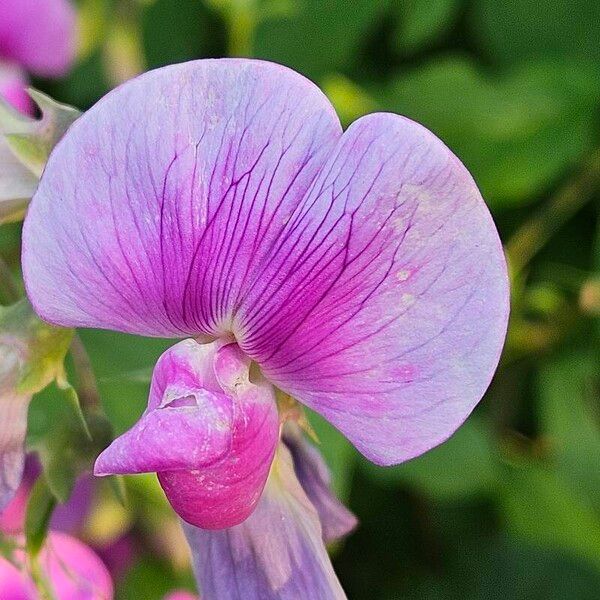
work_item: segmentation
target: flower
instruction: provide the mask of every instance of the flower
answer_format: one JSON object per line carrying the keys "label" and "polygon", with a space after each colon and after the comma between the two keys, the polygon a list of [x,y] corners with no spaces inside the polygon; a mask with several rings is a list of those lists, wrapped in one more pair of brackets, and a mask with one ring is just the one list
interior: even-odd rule
{"label": "flower", "polygon": [[[40,578],[48,596],[62,600],[113,600],[113,585],[106,567],[90,548],[75,538],[63,533],[51,531],[37,559],[40,569]],[[28,574],[27,557],[22,549],[13,550],[12,563],[0,556],[0,597],[13,600],[35,600],[40,597],[33,582]]]}
{"label": "flower", "polygon": [[191,62],[155,70],[119,87],[76,121],[51,155],[24,225],[23,267],[27,291],[36,310],[47,321],[61,325],[108,328],[135,334],[187,338],[163,354],[154,371],[148,406],[139,422],[101,454],[95,466],[98,474],[156,471],[170,502],[186,522],[204,598],[234,598],[344,598],[324,549],[323,535],[335,535],[352,524],[322,492],[329,490],[313,454],[282,430],[287,411],[278,411],[277,397],[283,392],[327,418],[369,459],[381,465],[396,464],[420,454],[449,438],[484,394],[498,362],[506,330],[508,310],[508,282],[502,248],[491,217],[468,171],[443,143],[422,126],[397,115],[383,113],[364,116],[343,132],[332,106],[316,86],[283,66],[259,61],[226,59]]}
{"label": "flower", "polygon": [[[51,514],[50,525],[51,529],[70,533],[74,533],[81,530],[83,523],[91,508],[93,491],[92,480],[90,476],[83,476],[78,479],[73,488],[71,495],[66,503],[58,505]],[[6,534],[13,535],[24,532],[27,503],[32,489],[41,471],[41,466],[36,455],[32,453],[26,457],[24,472],[18,489],[10,503],[0,511],[0,534]]]}
{"label": "flower", "polygon": [[2,19],[0,23],[0,61],[15,64],[36,75],[46,77],[56,77],[65,74],[75,57],[76,45],[75,27],[76,23],[76,15],[72,4],[67,0],[2,0]]}
{"label": "flower", "polygon": [[[6,100],[15,109],[25,115],[30,115],[32,111],[32,102],[26,91],[27,83],[26,71],[41,76],[53,77],[64,75],[74,60],[76,47],[76,14],[69,0],[3,0],[0,24],[0,97]],[[4,128],[0,126],[0,223],[21,218],[38,182],[38,178],[17,157],[10,149],[3,136]]]}

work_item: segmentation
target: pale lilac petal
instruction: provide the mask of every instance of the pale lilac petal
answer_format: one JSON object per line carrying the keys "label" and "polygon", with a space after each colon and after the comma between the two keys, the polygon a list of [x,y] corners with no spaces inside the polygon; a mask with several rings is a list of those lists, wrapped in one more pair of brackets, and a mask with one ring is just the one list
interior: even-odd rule
{"label": "pale lilac petal", "polygon": [[268,379],[330,420],[370,459],[381,464],[397,463],[420,454],[450,436],[480,400],[496,367],[506,329],[509,287],[502,250],[494,225],[472,178],[447,147],[421,125],[392,114],[374,114],[357,121],[342,137],[331,107],[312,84],[282,67],[254,61],[226,60],[189,63],[155,71],[117,89],[76,123],[51,157],[25,224],[23,261],[26,284],[34,306],[46,320],[66,325],[98,326],[156,335],[201,335],[234,337],[242,350],[259,365]]}
{"label": "pale lilac petal", "polygon": [[307,441],[298,427],[289,422],[284,429],[283,439],[292,456],[295,473],[302,488],[318,513],[324,541],[328,543],[341,539],[350,533],[356,526],[358,522],[354,514],[345,507],[337,498],[331,488],[331,479],[329,470],[319,451]]}
{"label": "pale lilac petal", "polygon": [[38,596],[33,582],[21,571],[4,557],[0,555],[0,598],[8,600],[37,600]]}
{"label": "pale lilac petal", "polygon": [[323,415],[353,442],[366,457],[380,464],[393,464],[414,457],[447,439],[465,419],[484,394],[498,362],[506,330],[508,311],[508,280],[501,244],[486,206],[466,169],[442,142],[422,126],[393,114],[373,114],[356,121],[343,136],[291,224],[286,246],[295,250],[291,259],[274,256],[269,269],[287,285],[275,288],[262,276],[244,312],[240,347],[260,364],[266,376],[285,391]]}
{"label": "pale lilac petal", "polygon": [[0,26],[0,59],[17,63],[39,76],[56,76],[64,74],[74,59],[76,47],[76,14],[70,0],[2,0]]}
{"label": "pale lilac petal", "polygon": [[263,380],[249,380],[250,362],[235,344],[199,344],[193,340],[185,340],[165,352],[155,367],[147,411],[135,426],[116,440],[96,459],[95,474],[156,472],[169,500],[180,516],[191,523],[210,528],[219,528],[240,522],[252,512],[265,484],[279,435],[279,424],[273,388]]}
{"label": "pale lilac petal", "polygon": [[234,310],[259,265],[268,260],[285,224],[315,176],[324,156],[340,133],[339,121],[324,95],[310,81],[279,65],[257,61],[224,59],[198,61],[166,67],[146,74],[117,88],[81,117],[53,152],[31,207],[24,232],[24,271],[28,293],[37,311],[49,322],[116,329],[133,333],[168,336],[220,335],[231,329]]}
{"label": "pale lilac petal", "polygon": [[[0,381],[0,412],[1,416],[0,423],[0,512],[4,509],[12,499],[20,485],[25,462],[25,450],[24,446],[27,426],[27,412],[31,397],[2,393],[2,381]],[[2,365],[0,365],[0,380],[2,379]]]}
{"label": "pale lilac petal", "polygon": [[192,550],[194,568],[202,600],[286,600],[341,600],[346,598],[334,572],[323,541],[317,512],[304,493],[294,473],[291,457],[285,447],[280,446],[277,458],[262,497],[255,511],[240,525],[222,531],[207,531],[188,525],[183,526]]}

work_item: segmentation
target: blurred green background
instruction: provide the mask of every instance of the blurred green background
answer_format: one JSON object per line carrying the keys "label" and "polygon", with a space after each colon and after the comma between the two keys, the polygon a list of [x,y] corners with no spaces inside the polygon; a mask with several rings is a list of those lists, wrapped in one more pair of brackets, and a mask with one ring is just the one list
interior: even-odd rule
{"label": "blurred green background", "polygon": [[[578,600],[600,598],[600,140],[600,3],[585,0],[88,0],[80,0],[81,53],[75,68],[65,80],[34,84],[61,101],[86,109],[114,85],[148,68],[195,58],[240,55],[259,57],[286,64],[313,79],[325,90],[346,125],[362,114],[378,110],[398,112],[421,122],[443,139],[470,168],[496,220],[508,254],[512,278],[512,318],[503,360],[490,390],[474,414],[449,442],[418,459],[389,470],[369,466],[342,437],[316,418],[315,424],[338,491],[360,518],[361,526],[343,545],[333,549],[334,565],[350,599]],[[153,600],[177,585],[191,585],[183,541],[173,533],[173,520],[151,478],[128,478],[128,508],[106,499],[90,527],[100,536],[131,531],[139,546],[132,566],[118,582],[118,598]],[[82,332],[96,372],[105,408],[118,434],[132,424],[145,406],[149,370],[167,343],[102,332]],[[43,445],[49,421],[46,410],[61,411],[50,390],[35,398],[30,415],[30,443]],[[2,227],[0,250],[14,264],[18,264],[19,227]]]}

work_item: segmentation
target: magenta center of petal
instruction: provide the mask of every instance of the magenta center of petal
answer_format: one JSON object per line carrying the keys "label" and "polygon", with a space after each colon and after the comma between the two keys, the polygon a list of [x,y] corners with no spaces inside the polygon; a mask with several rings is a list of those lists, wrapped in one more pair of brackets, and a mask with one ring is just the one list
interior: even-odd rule
{"label": "magenta center of petal", "polygon": [[147,409],[135,426],[117,439],[97,458],[95,474],[157,472],[160,483],[173,507],[183,519],[199,527],[214,529],[230,527],[245,520],[255,507],[266,481],[279,437],[279,423],[274,388],[266,381],[253,382],[250,378],[251,362],[234,343],[215,342],[202,345],[193,340],[185,340],[166,351],[159,360],[154,370]]}

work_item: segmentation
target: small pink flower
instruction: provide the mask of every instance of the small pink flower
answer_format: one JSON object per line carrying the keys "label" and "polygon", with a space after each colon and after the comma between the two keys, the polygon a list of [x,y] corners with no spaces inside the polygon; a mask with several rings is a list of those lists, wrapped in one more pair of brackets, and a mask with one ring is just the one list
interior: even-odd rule
{"label": "small pink flower", "polygon": [[[106,568],[94,552],[77,539],[63,533],[51,531],[37,559],[40,567],[42,583],[59,600],[113,600],[113,585]],[[22,550],[13,551],[12,563],[0,556],[0,598],[8,600],[37,600],[39,595],[28,573],[28,559]]]}

